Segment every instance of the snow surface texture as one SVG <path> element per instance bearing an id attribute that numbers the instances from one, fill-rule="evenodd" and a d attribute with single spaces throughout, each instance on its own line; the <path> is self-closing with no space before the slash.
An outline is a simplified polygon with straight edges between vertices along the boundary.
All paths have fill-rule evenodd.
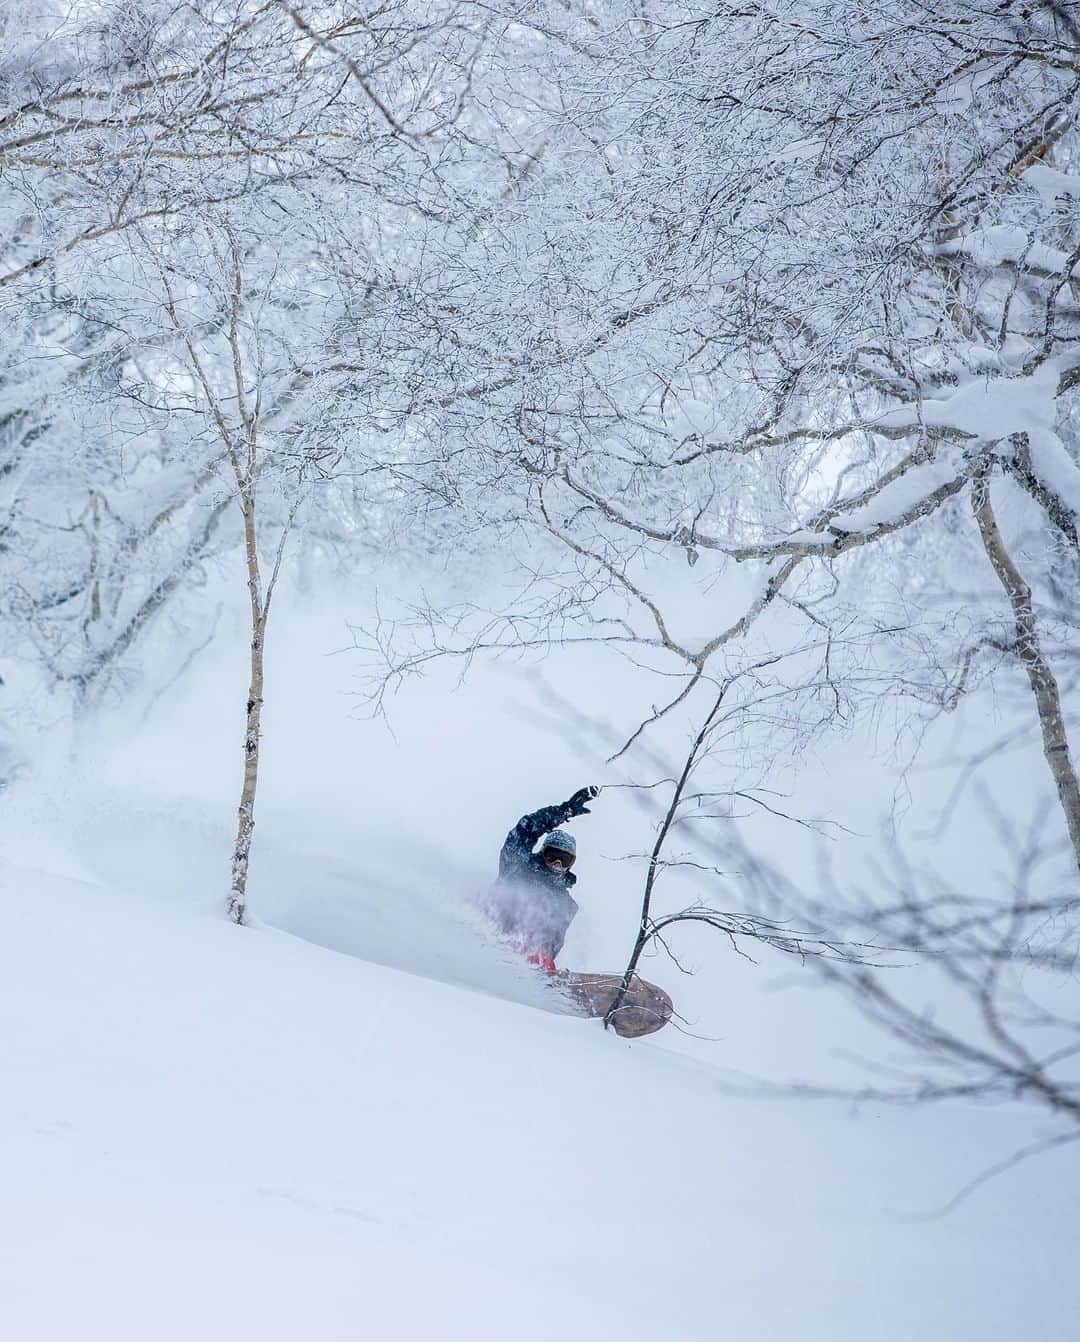
<path id="1" fill-rule="evenodd" d="M 244 640 L 141 718 L 128 707 L 84 745 L 81 773 L 63 761 L 8 797 L 0 819 L 0 937 L 3 1216 L 0 1225 L 0 1335 L 23 1342 L 225 1339 L 537 1339 L 566 1334 L 640 1339 L 945 1340 L 1072 1339 L 1078 1299 L 1075 1158 L 1050 1156 L 998 1178 L 945 1217 L 933 1215 L 971 1176 L 1031 1137 L 1026 1114 L 839 1107 L 731 1096 L 722 1069 L 764 1061 L 794 1073 L 809 1053 L 849 1044 L 828 1004 L 765 990 L 776 978 L 719 951 L 701 954 L 695 980 L 651 963 L 705 1039 L 668 1030 L 648 1042 L 620 1042 L 595 1022 L 550 1013 L 542 980 L 485 939 L 470 898 L 491 877 L 502 833 L 525 808 L 556 800 L 590 778 L 590 760 L 562 749 L 542 717 L 484 685 L 417 705 L 394 741 L 348 716 L 349 665 L 313 653 L 330 646 L 310 626 L 276 644 L 266 714 L 266 769 L 250 888 L 254 927 L 235 929 L 222 916 L 240 716 L 229 694 Z M 598 860 L 632 818 L 612 791 L 575 827 L 582 845 L 582 911 L 563 960 L 576 969 L 615 969 L 632 933 L 634 898 L 620 866 Z"/>

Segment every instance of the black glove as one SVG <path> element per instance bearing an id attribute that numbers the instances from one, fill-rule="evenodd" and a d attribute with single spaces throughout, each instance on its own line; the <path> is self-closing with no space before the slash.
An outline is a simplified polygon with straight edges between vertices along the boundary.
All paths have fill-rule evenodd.
<path id="1" fill-rule="evenodd" d="M 590 813 L 590 809 L 585 803 L 597 797 L 600 791 L 600 787 L 590 785 L 578 790 L 565 804 L 571 818 Z"/>

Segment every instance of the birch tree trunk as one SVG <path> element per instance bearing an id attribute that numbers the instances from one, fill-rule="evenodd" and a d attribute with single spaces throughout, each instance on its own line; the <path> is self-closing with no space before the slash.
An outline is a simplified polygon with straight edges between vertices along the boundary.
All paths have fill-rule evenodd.
<path id="1" fill-rule="evenodd" d="M 250 675 L 246 710 L 243 779 L 238 815 L 238 827 L 232 863 L 231 887 L 227 905 L 228 917 L 236 924 L 243 924 L 246 908 L 246 887 L 250 853 L 255 822 L 254 810 L 258 775 L 261 709 L 263 703 L 265 631 L 268 611 L 262 600 L 260 567 L 256 539 L 256 515 L 253 479 L 249 479 L 242 492 L 246 557 L 251 611 Z"/>
<path id="2" fill-rule="evenodd" d="M 1080 862 L 1080 787 L 1070 755 L 1058 684 L 1040 646 L 1031 590 L 1014 563 L 1004 542 L 991 505 L 989 468 L 983 466 L 972 484 L 972 506 L 987 556 L 1009 600 L 1013 615 L 1015 634 L 1014 649 L 1026 671 L 1035 701 L 1045 757 L 1054 780 L 1078 866 Z"/>

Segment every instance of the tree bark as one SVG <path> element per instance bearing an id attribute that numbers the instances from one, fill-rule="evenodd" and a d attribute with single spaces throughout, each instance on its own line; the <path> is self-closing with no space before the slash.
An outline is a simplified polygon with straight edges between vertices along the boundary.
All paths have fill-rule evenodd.
<path id="1" fill-rule="evenodd" d="M 972 487 L 972 506 L 987 556 L 1010 602 L 1015 628 L 1014 650 L 1025 668 L 1034 698 L 1041 731 L 1044 756 L 1054 780 L 1077 864 L 1080 867 L 1080 787 L 1070 755 L 1058 684 L 1041 648 L 1030 588 L 1015 565 L 1005 545 L 991 505 L 989 468 L 984 465 L 976 475 Z"/>
<path id="2" fill-rule="evenodd" d="M 244 754 L 243 782 L 238 813 L 238 826 L 232 864 L 231 887 L 227 905 L 228 917 L 236 924 L 243 924 L 246 907 L 246 886 L 250 853 L 255 821 L 254 809 L 258 774 L 261 712 L 263 701 L 264 643 L 267 613 L 262 600 L 260 571 L 257 547 L 254 490 L 253 485 L 242 496 L 248 581 L 251 602 L 252 632 L 250 651 L 250 674 L 243 750 Z"/>

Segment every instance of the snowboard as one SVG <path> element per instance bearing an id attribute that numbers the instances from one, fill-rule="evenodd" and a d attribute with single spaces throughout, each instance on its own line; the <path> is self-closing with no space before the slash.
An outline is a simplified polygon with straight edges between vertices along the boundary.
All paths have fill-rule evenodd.
<path id="1" fill-rule="evenodd" d="M 656 1032 L 669 1022 L 673 1013 L 673 1001 L 662 988 L 634 975 L 623 999 L 611 1022 L 612 1027 L 621 1038 L 636 1038 Z M 589 974 L 562 970 L 552 977 L 585 1016 L 604 1017 L 612 1006 L 623 978 L 622 974 Z"/>

